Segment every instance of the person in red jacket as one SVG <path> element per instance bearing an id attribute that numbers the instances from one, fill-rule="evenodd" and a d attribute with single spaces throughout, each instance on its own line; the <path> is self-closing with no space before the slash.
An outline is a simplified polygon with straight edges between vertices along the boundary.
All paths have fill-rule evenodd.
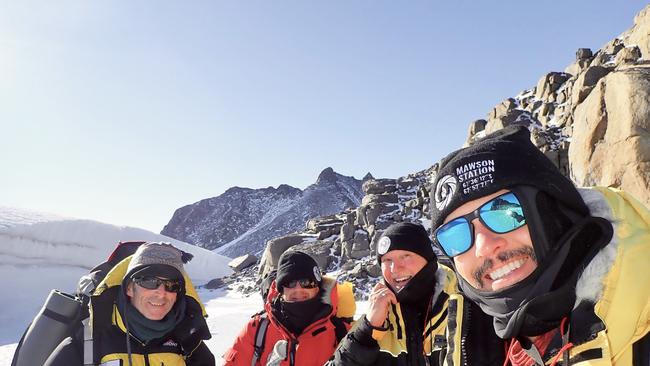
<path id="1" fill-rule="evenodd" d="M 298 251 L 286 251 L 279 259 L 276 279 L 271 284 L 265 303 L 265 310 L 253 316 L 237 337 L 233 344 L 223 355 L 224 365 L 242 366 L 261 365 L 278 365 L 321 366 L 331 357 L 340 340 L 348 331 L 356 307 L 350 283 L 338 284 L 335 279 L 321 276 L 320 270 L 315 260 L 305 253 Z"/>

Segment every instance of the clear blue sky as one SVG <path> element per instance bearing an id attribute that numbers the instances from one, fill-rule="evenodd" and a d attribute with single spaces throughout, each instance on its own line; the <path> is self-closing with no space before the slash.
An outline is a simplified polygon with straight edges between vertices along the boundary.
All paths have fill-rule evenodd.
<path id="1" fill-rule="evenodd" d="M 631 26 L 634 15 L 647 4 L 642 1 L 417 1 L 130 1 L 0 1 L 0 205 L 26 208 L 160 231 L 178 207 L 223 193 L 230 186 L 258 188 L 286 183 L 301 189 L 314 182 L 321 169 L 331 166 L 339 173 L 359 178 L 369 171 L 376 177 L 399 177 L 431 166 L 437 159 L 463 144 L 469 122 L 483 117 L 500 101 L 530 87 L 547 71 L 563 71 L 580 47 L 598 48 Z"/>

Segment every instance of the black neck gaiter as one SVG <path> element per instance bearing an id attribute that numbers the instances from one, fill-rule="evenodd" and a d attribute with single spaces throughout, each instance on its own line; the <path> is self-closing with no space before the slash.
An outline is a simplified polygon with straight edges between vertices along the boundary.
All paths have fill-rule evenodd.
<path id="1" fill-rule="evenodd" d="M 331 306 L 322 302 L 320 294 L 311 299 L 299 302 L 286 302 L 278 298 L 274 312 L 278 320 L 292 333 L 296 336 L 300 335 L 306 328 L 316 320 L 326 315 L 331 311 Z"/>
<path id="2" fill-rule="evenodd" d="M 498 336 L 504 339 L 520 336 L 537 336 L 558 327 L 563 317 L 569 314 L 575 303 L 575 285 L 584 268 L 593 258 L 611 239 L 613 230 L 609 222 L 601 218 L 587 217 L 576 225 L 560 238 L 556 247 L 529 277 L 519 283 L 500 291 L 492 292 L 478 291 L 460 276 L 458 276 L 460 286 L 466 296 L 479 305 L 484 312 L 494 318 L 494 327 Z"/>
<path id="3" fill-rule="evenodd" d="M 428 305 L 428 301 L 432 294 L 436 284 L 435 276 L 437 268 L 437 261 L 430 261 L 408 282 L 406 286 L 396 293 L 392 287 L 388 286 L 395 294 L 399 303 L 401 304 L 414 305 L 424 308 Z"/>

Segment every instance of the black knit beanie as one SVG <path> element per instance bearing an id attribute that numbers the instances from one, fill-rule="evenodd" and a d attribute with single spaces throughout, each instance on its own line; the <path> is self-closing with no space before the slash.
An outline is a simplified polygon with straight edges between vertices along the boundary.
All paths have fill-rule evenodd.
<path id="1" fill-rule="evenodd" d="M 581 215 L 588 215 L 589 211 L 573 183 L 559 171 L 555 165 L 531 142 L 529 130 L 523 125 L 511 125 L 485 137 L 472 146 L 455 151 L 441 160 L 431 191 L 431 212 L 432 228 L 438 228 L 449 213 L 468 202 L 504 189 L 520 185 L 531 186 L 549 195 L 563 205 Z"/>
<path id="2" fill-rule="evenodd" d="M 280 292 L 285 285 L 294 280 L 311 279 L 315 281 L 320 285 L 322 278 L 319 267 L 315 260 L 307 254 L 302 252 L 289 250 L 284 252 L 279 259 L 278 264 L 276 280 L 276 286 Z"/>
<path id="3" fill-rule="evenodd" d="M 415 253 L 423 257 L 429 262 L 436 261 L 436 256 L 432 248 L 432 243 L 425 228 L 418 224 L 406 222 L 394 223 L 386 229 L 377 243 L 377 260 L 381 264 L 381 257 L 388 252 L 394 250 L 403 250 Z"/>

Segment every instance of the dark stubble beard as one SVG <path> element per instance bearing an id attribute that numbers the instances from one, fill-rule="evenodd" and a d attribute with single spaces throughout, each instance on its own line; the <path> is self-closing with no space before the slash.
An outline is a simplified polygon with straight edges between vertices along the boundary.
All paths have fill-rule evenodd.
<path id="1" fill-rule="evenodd" d="M 527 256 L 531 258 L 536 264 L 537 262 L 536 256 L 532 247 L 525 246 L 520 248 L 502 252 L 499 253 L 496 257 L 499 263 L 503 263 L 509 260 L 514 257 L 521 256 Z M 479 286 L 480 290 L 484 287 L 483 276 L 492 269 L 495 265 L 495 261 L 489 258 L 483 262 L 483 263 L 474 273 L 474 278 Z"/>

